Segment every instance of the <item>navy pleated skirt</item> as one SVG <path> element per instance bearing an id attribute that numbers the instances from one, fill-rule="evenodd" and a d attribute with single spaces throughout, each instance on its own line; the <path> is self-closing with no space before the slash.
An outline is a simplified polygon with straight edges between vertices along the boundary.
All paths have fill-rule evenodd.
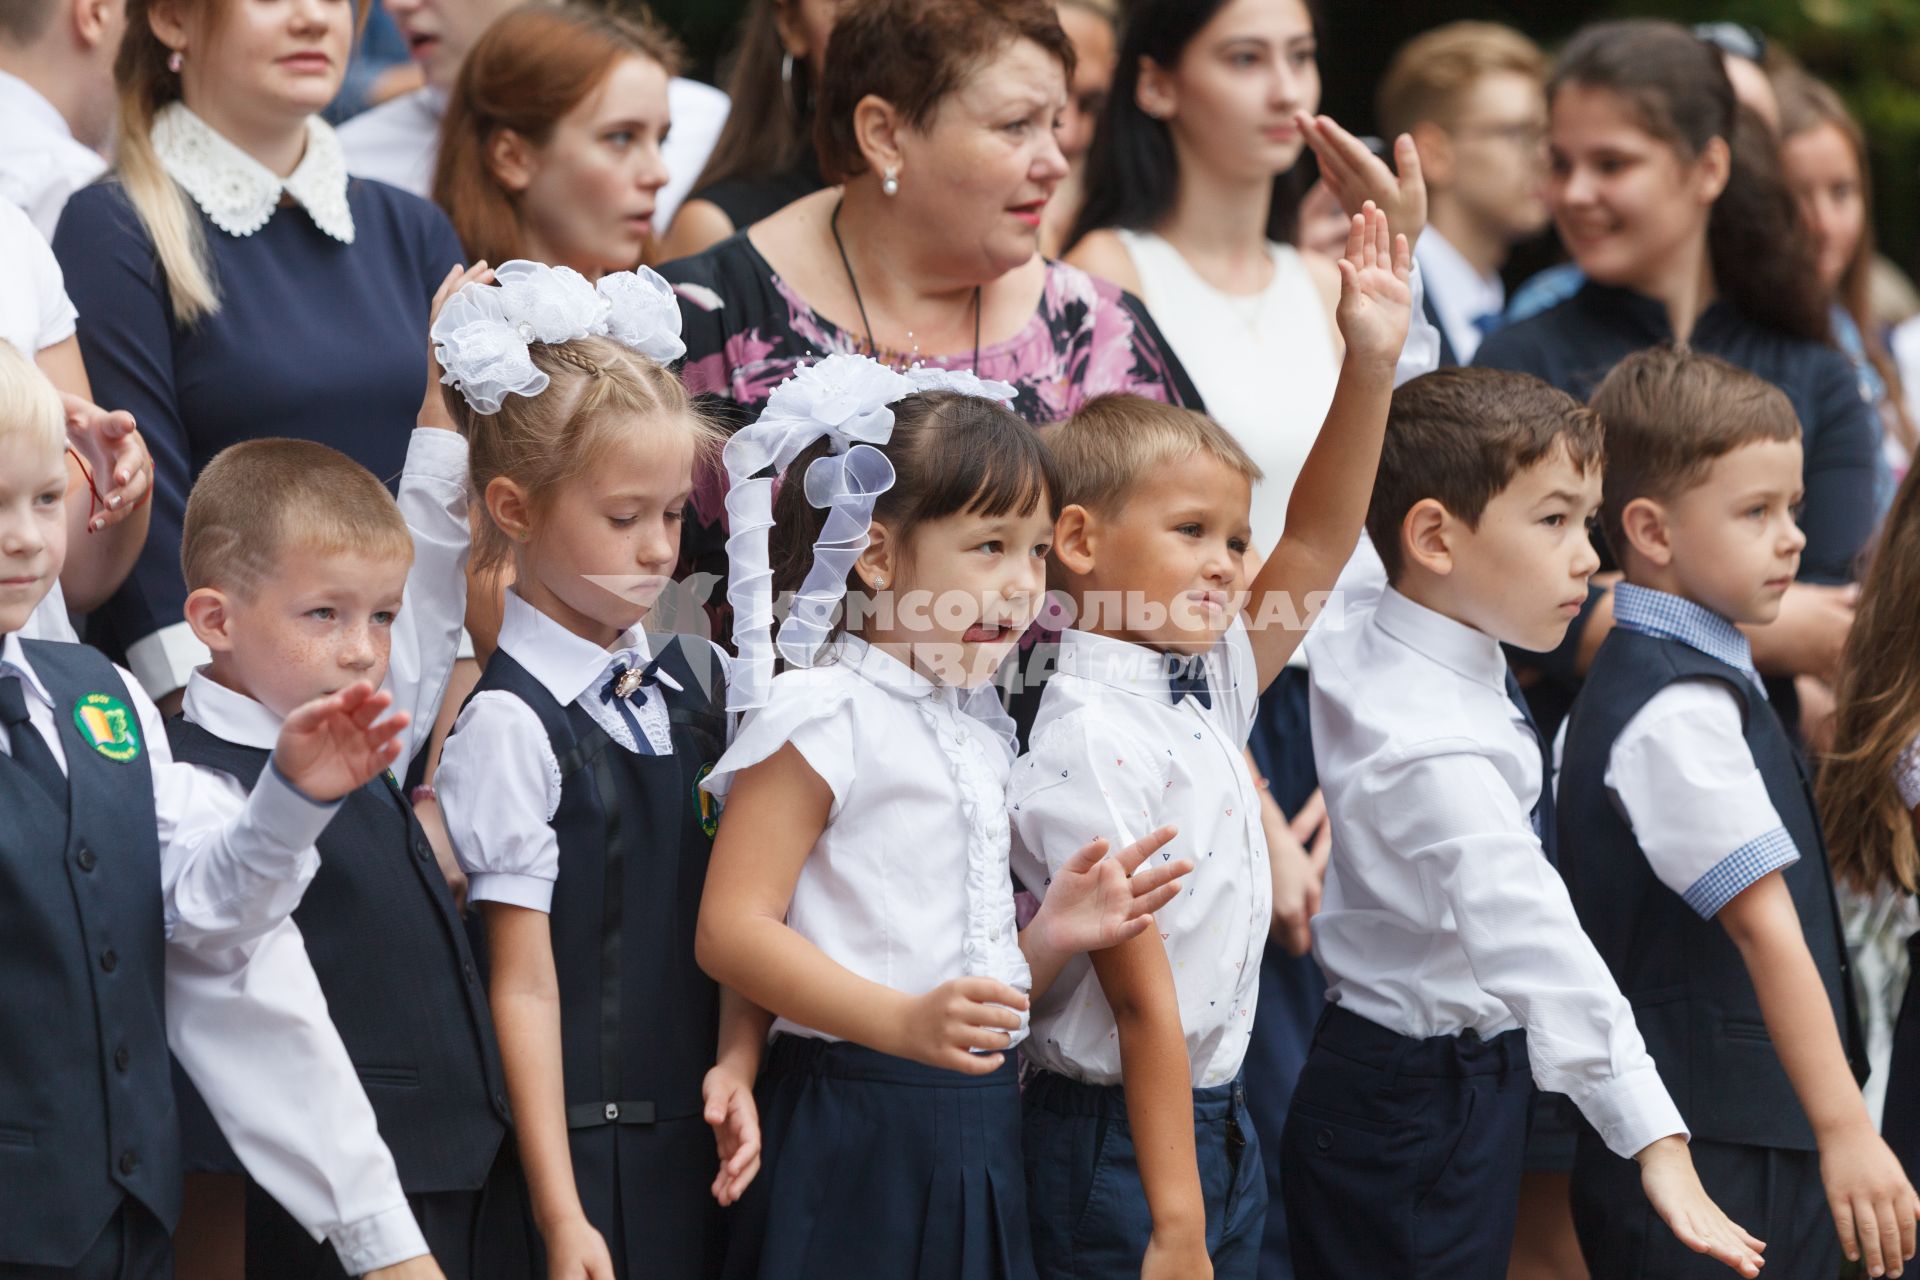
<path id="1" fill-rule="evenodd" d="M 763 1137 L 763 1166 L 731 1222 L 726 1280 L 811 1280 L 818 1277 L 885 1277 L 889 1280 L 1036 1280 L 1021 1154 L 1022 1114 L 1013 1055 L 989 1076 L 967 1076 L 893 1057 L 855 1045 L 784 1034 L 773 1041 L 756 1090 Z"/>

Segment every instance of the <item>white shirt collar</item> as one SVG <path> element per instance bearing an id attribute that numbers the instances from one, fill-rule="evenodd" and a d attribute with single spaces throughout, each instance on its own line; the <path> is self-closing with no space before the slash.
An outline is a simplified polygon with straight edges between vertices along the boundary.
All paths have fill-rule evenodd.
<path id="1" fill-rule="evenodd" d="M 860 637 L 843 633 L 829 644 L 827 657 L 819 665 L 838 664 L 856 672 L 873 685 L 908 698 L 931 697 L 944 688 L 884 650 L 873 646 Z"/>
<path id="2" fill-rule="evenodd" d="M 1173 705 L 1170 699 L 1169 663 L 1179 658 L 1127 640 L 1070 629 L 1061 634 L 1057 669 L 1106 686 L 1147 697 L 1164 705 Z M 1205 655 L 1209 678 L 1218 687 L 1218 665 L 1211 653 Z"/>
<path id="3" fill-rule="evenodd" d="M 1478 317 L 1504 310 L 1505 288 L 1498 275 L 1482 275 L 1444 235 L 1430 225 L 1421 236 L 1415 252 L 1435 308 L 1463 363 L 1471 358 L 1472 350 L 1461 350 L 1463 340 L 1476 349 L 1482 335 L 1473 323 Z"/>
<path id="4" fill-rule="evenodd" d="M 19 635 L 15 633 L 8 633 L 0 643 L 0 671 L 16 672 L 23 677 L 26 687 L 49 708 L 54 706 L 53 699 L 38 675 L 26 658 Z"/>
<path id="5" fill-rule="evenodd" d="M 1375 623 L 1390 636 L 1428 658 L 1471 681 L 1490 687 L 1505 696 L 1508 667 L 1498 641 L 1485 633 L 1428 608 L 1389 587 L 1383 593 L 1373 615 Z"/>
<path id="6" fill-rule="evenodd" d="M 183 710 L 187 719 L 222 740 L 245 747 L 271 751 L 276 745 L 282 726 L 282 720 L 263 704 L 247 695 L 223 685 L 206 674 L 207 668 L 199 667 L 190 675 L 183 699 Z"/>
<path id="7" fill-rule="evenodd" d="M 571 632 L 526 602 L 511 588 L 505 594 L 505 605 L 498 646 L 528 671 L 563 707 L 577 701 L 616 661 L 628 666 L 643 665 L 651 658 L 648 635 L 640 626 L 623 633 L 611 648 L 604 648 Z"/>
<path id="8" fill-rule="evenodd" d="M 309 117 L 307 147 L 295 171 L 284 180 L 225 138 L 180 102 L 170 103 L 158 111 L 152 127 L 152 143 L 165 168 L 214 224 L 229 235 L 244 237 L 254 234 L 272 218 L 284 193 L 300 204 L 322 232 L 346 245 L 354 242 L 355 230 L 347 197 L 348 175 L 342 150 L 332 128 L 317 116 Z"/>

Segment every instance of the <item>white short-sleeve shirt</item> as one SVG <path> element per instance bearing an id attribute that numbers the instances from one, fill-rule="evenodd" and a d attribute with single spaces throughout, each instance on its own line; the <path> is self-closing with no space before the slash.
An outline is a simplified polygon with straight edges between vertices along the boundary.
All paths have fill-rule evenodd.
<path id="1" fill-rule="evenodd" d="M 931 682 L 899 659 L 852 636 L 831 643 L 819 664 L 775 676 L 767 704 L 747 714 L 733 743 L 703 785 L 723 800 L 735 776 L 791 744 L 834 794 L 826 825 L 803 865 L 787 912 L 787 924 L 845 969 L 881 985 L 916 996 L 962 976 L 989 977 L 1023 990 L 1031 987 L 1031 974 L 1019 945 L 1009 867 L 1005 786 L 1012 759 L 1012 728 L 990 686 L 972 690 Z M 831 1038 L 782 1018 L 773 1031 Z"/>
<path id="2" fill-rule="evenodd" d="M 77 312 L 64 291 L 64 277 L 48 243 L 19 206 L 0 197 L 0 338 L 30 360 L 40 351 L 60 343 L 75 333 Z"/>
<path id="3" fill-rule="evenodd" d="M 1196 1088 L 1229 1082 L 1238 1074 L 1249 1042 L 1271 909 L 1271 881 L 1259 801 L 1243 752 L 1259 705 L 1259 682 L 1245 625 L 1237 620 L 1207 656 L 1209 707 L 1190 696 L 1173 701 L 1165 654 L 1125 641 L 1074 630 L 1062 634 L 1057 669 L 1046 685 L 1029 739 L 1031 749 L 1016 763 L 1008 795 L 1014 831 L 1014 867 L 1027 887 L 1043 899 L 1050 875 L 1087 842 L 1105 837 L 1116 850 L 1167 824 L 1180 830 L 1161 858 L 1188 857 L 1196 864 L 1178 897 L 1155 915 L 1171 963 Z M 1036 1006 L 1027 1057 L 1049 1070 L 1097 1085 L 1121 1082 L 1121 1064 L 1115 1019 L 1089 959 L 1073 959 Z"/>

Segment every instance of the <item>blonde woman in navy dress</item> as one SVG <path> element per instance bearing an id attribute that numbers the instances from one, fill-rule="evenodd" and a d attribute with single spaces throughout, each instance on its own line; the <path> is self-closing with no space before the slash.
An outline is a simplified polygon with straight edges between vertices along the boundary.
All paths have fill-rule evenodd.
<path id="1" fill-rule="evenodd" d="M 1042 992 L 1072 954 L 1138 934 L 1192 864 L 1164 859 L 1131 880 L 1128 874 L 1173 834 L 1163 829 L 1112 859 L 1098 840 L 1062 866 L 1035 921 L 1016 928 L 1005 790 L 1013 755 L 1011 729 L 989 680 L 1040 606 L 1052 525 L 1047 462 L 1033 430 L 1005 406 L 1011 386 L 924 368 L 902 374 L 864 357 L 834 354 L 773 391 L 763 417 L 728 443 L 731 597 L 736 620 L 731 709 L 747 713 L 736 740 L 703 785 L 726 801 L 700 914 L 698 958 L 714 978 L 776 1016 L 757 1095 L 763 1130 L 763 1168 L 731 1226 L 726 1276 L 767 1280 L 864 1275 L 899 1280 L 1033 1280 L 1013 1048 L 1024 1036 L 1030 992 Z M 771 628 L 775 593 L 798 593 L 776 640 Z M 788 669 L 774 675 L 776 646 Z"/>

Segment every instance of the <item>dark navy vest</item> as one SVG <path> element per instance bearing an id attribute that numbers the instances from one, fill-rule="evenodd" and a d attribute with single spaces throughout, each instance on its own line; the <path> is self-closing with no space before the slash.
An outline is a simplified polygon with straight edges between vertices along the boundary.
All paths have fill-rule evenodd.
<path id="1" fill-rule="evenodd" d="M 648 696 L 664 695 L 669 710 L 674 755 L 636 755 L 615 742 L 578 704 L 562 705 L 506 651 L 495 651 L 474 691 L 501 690 L 518 698 L 537 714 L 561 768 L 563 792 L 551 822 L 559 848 L 559 868 L 549 919 L 560 994 L 564 1086 L 573 1162 L 590 1218 L 601 1226 L 612 1207 L 592 1203 L 623 1177 L 625 1134 L 639 1135 L 648 1126 L 701 1117 L 703 1077 L 713 1064 L 718 1030 L 718 987 L 697 967 L 693 945 L 716 811 L 697 786 L 725 747 L 724 693 L 707 643 L 682 637 L 662 644 L 658 668 L 682 686 L 680 693 L 654 684 Z"/>
<path id="2" fill-rule="evenodd" d="M 1722 681 L 1741 702 L 1746 744 L 1801 859 L 1783 872 L 1857 1078 L 1865 1079 L 1865 1056 L 1823 837 L 1803 765 L 1772 707 L 1741 671 L 1680 642 L 1616 628 L 1604 641 L 1569 718 L 1559 793 L 1559 865 L 1582 923 L 1626 995 L 1662 1078 L 1696 1138 L 1804 1152 L 1816 1150 L 1813 1133 L 1772 1045 L 1742 956 L 1718 920 L 1703 920 L 1655 876 L 1626 822 L 1606 793 L 1604 778 L 1613 743 L 1632 717 L 1660 690 L 1679 680 L 1706 677 Z"/>
<path id="3" fill-rule="evenodd" d="M 510 1121 L 504 1079 L 486 995 L 455 902 L 412 808 L 387 774 L 348 795 L 318 842 L 320 867 L 293 914 L 337 1029 L 376 1115 L 379 1131 L 394 1158 L 402 1185 L 409 1194 L 476 1190 L 485 1182 Z M 250 789 L 268 763 L 270 751 L 231 743 L 178 716 L 167 725 L 175 760 L 225 772 Z"/>
<path id="4" fill-rule="evenodd" d="M 171 1231 L 180 1205 L 179 1147 L 164 1020 L 164 927 L 155 803 L 147 750 L 128 690 L 108 660 L 83 645 L 25 641 L 22 652 L 54 700 L 54 717 L 69 775 L 69 799 L 63 812 L 23 770 L 0 764 L 0 1262 L 58 1267 L 75 1265 L 127 1195 L 144 1205 Z M 140 749 L 122 763 L 97 750 L 75 719 L 82 698 L 106 694 L 112 732 Z"/>

